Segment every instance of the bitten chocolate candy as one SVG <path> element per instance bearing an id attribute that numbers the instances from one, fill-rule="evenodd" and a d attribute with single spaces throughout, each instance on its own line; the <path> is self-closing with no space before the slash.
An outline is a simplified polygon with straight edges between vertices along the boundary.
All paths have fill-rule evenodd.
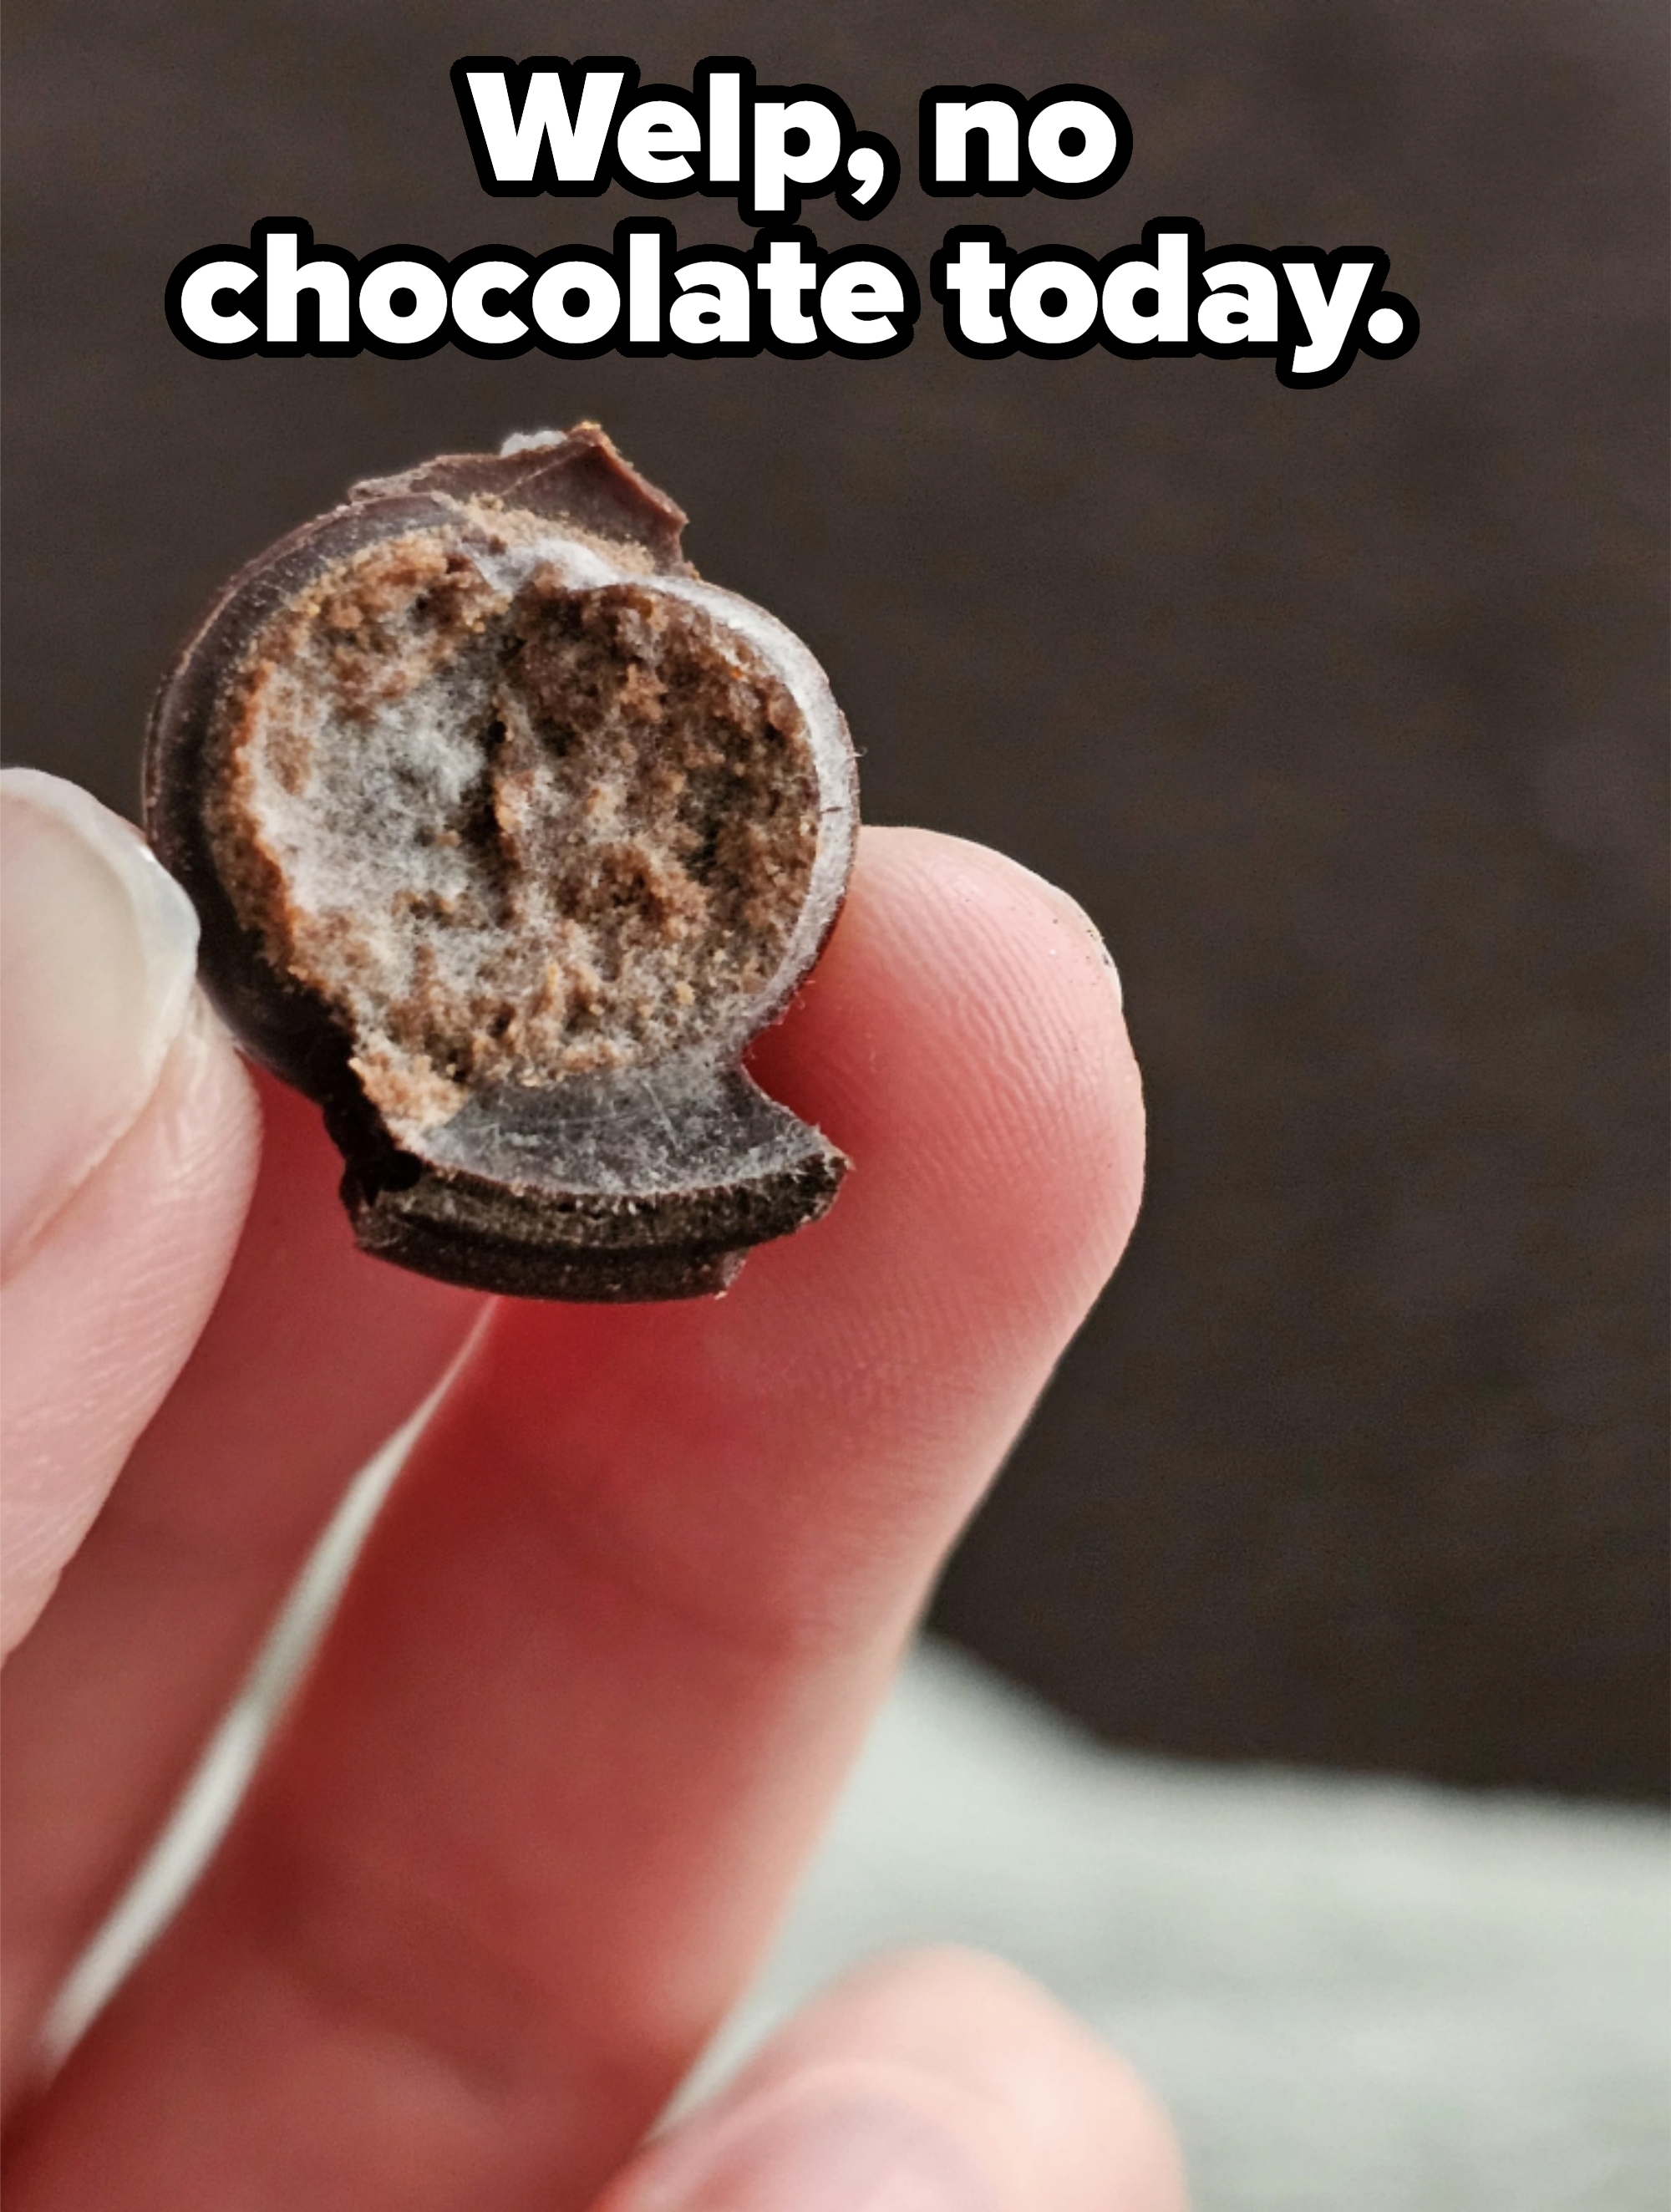
<path id="1" fill-rule="evenodd" d="M 197 906 L 205 985 L 251 1054 L 319 1102 L 347 1164 L 342 1190 L 362 1248 L 442 1279 L 526 1296 L 617 1300 L 692 1296 L 724 1288 L 750 1247 L 795 1229 L 829 1206 L 847 1164 L 829 1140 L 764 1096 L 739 1066 L 746 1042 L 787 1005 L 836 920 L 849 873 L 858 812 L 853 747 L 823 672 L 803 644 L 759 607 L 700 580 L 679 552 L 683 515 L 589 424 L 355 486 L 346 502 L 276 544 L 229 583 L 161 689 L 147 750 L 146 823 L 153 846 Z"/>

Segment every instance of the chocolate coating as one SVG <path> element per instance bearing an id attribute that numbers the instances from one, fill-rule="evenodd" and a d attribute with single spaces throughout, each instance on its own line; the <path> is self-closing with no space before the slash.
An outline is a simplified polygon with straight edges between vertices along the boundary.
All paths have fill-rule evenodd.
<path id="1" fill-rule="evenodd" d="M 611 1300 L 692 1296 L 723 1289 L 750 1247 L 813 1219 L 830 1204 L 847 1163 L 827 1139 L 763 1094 L 739 1066 L 747 1041 L 787 1005 L 836 918 L 850 868 L 858 806 L 851 741 L 821 672 L 800 642 L 757 606 L 700 581 L 679 550 L 684 516 L 590 425 L 355 486 L 344 503 L 283 539 L 229 582 L 161 687 L 147 747 L 144 818 L 152 845 L 197 907 L 204 985 L 250 1054 L 320 1103 L 346 1164 L 342 1192 L 362 1249 L 438 1278 L 513 1295 Z"/>

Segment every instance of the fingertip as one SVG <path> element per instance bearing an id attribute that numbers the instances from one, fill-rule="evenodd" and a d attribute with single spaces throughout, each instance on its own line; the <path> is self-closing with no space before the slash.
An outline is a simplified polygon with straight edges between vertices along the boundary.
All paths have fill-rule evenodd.
<path id="1" fill-rule="evenodd" d="M 1057 2176 L 1060 2194 L 1045 2193 L 1045 2202 L 1067 2209 L 1084 2202 L 1105 2212 L 1184 2212 L 1185 2191 L 1177 2141 L 1163 2106 L 1130 2063 L 1039 1983 L 991 1953 L 949 1944 L 905 1950 L 868 1962 L 832 1991 L 842 2033 L 887 2053 L 896 2063 L 953 2075 L 982 2108 L 1000 2113 L 1033 2171 Z"/>
<path id="2" fill-rule="evenodd" d="M 848 902 L 811 984 L 781 1027 L 761 1041 L 753 1064 L 765 1087 L 828 1132 L 854 1166 L 829 1220 L 772 1260 L 787 1272 L 803 1259 L 832 1269 L 842 1250 L 871 1256 L 877 1243 L 956 1245 L 953 1264 L 965 1279 L 1001 1287 L 1007 1302 L 1041 1297 L 1062 1311 L 1084 1310 L 1111 1270 L 1129 1235 L 1140 1197 L 1144 1144 L 1142 1086 L 1124 1024 L 1117 974 L 1094 924 L 1066 895 L 1001 854 L 963 840 L 918 830 L 866 830 Z"/>
<path id="3" fill-rule="evenodd" d="M 823 2202 L 901 2202 L 929 2212 L 1184 2212 L 1185 2188 L 1176 2141 L 1161 2108 L 1132 2070 L 1043 1990 L 993 1957 L 961 1949 L 933 1949 L 885 1957 L 852 1973 L 785 2027 L 722 2094 L 656 2140 L 609 2193 L 599 2212 L 790 2212 Z"/>

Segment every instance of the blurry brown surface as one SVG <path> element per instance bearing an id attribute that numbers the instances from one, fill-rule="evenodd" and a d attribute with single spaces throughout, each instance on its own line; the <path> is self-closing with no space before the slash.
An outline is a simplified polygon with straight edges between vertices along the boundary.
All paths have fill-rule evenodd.
<path id="1" fill-rule="evenodd" d="M 1107 931 L 1123 971 L 1155 1121 L 1151 1195 L 1131 1256 L 948 1577 L 939 1623 L 1123 1742 L 1640 1795 L 1665 1786 L 1662 1212 L 1662 11 L 1532 4 L 1098 4 L 586 5 L 16 3 L 10 10 L 7 750 L 131 807 L 144 708 L 166 657 L 225 572 L 362 474 L 592 415 L 695 516 L 689 548 L 706 572 L 770 604 L 820 652 L 864 748 L 867 811 L 999 842 L 1073 890 Z M 1015 243 L 1123 244 L 1151 215 L 1196 215 L 1212 244 L 1381 244 L 1424 320 L 1416 352 L 1312 394 L 1282 391 L 1267 363 L 968 362 L 945 345 L 932 302 L 911 349 L 886 362 L 415 362 L 206 363 L 170 337 L 160 301 L 178 258 L 284 213 L 349 248 L 600 240 L 641 201 L 492 200 L 479 191 L 446 74 L 458 53 L 630 52 L 647 78 L 683 82 L 706 52 L 746 52 L 768 82 L 820 81 L 901 146 L 908 182 L 869 230 L 815 202 L 806 217 L 826 244 L 871 234 L 926 267 L 949 222 L 995 219 Z M 1091 201 L 927 202 L 914 187 L 915 96 L 929 83 L 1100 83 L 1126 106 L 1136 149 L 1122 184 Z M 671 203 L 681 243 L 747 236 L 723 202 Z"/>

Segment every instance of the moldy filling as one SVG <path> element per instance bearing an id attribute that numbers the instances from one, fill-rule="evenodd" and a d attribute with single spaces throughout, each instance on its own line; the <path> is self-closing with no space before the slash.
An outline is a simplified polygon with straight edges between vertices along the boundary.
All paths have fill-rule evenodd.
<path id="1" fill-rule="evenodd" d="M 208 825 L 218 868 L 240 921 L 258 932 L 271 965 L 324 996 L 353 1032 L 358 1079 L 392 1131 L 410 1139 L 452 1118 L 474 1091 L 507 1083 L 543 1086 L 573 1073 L 632 1069 L 732 1030 L 779 970 L 809 887 L 819 829 L 817 775 L 805 720 L 788 690 L 745 639 L 668 591 L 634 580 L 573 589 L 556 564 L 431 526 L 376 544 L 333 564 L 268 620 L 246 657 L 216 736 L 222 769 Z"/>

